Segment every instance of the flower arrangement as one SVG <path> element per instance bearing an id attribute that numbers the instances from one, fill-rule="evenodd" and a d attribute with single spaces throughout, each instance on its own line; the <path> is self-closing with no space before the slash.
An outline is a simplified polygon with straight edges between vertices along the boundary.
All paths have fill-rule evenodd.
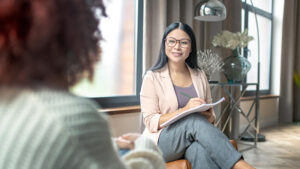
<path id="1" fill-rule="evenodd" d="M 199 50 L 197 53 L 197 62 L 200 69 L 204 71 L 208 79 L 209 81 L 213 72 L 221 70 L 223 65 L 224 65 L 223 59 L 216 53 L 214 52 L 210 49 L 206 49 L 203 51 Z"/>
<path id="2" fill-rule="evenodd" d="M 214 47 L 221 47 L 228 48 L 234 50 L 238 48 L 243 48 L 247 46 L 248 42 L 249 42 L 254 39 L 253 38 L 252 36 L 248 36 L 248 31 L 246 28 L 245 31 L 241 33 L 241 32 L 232 33 L 232 32 L 226 30 L 214 36 L 212 43 Z"/>

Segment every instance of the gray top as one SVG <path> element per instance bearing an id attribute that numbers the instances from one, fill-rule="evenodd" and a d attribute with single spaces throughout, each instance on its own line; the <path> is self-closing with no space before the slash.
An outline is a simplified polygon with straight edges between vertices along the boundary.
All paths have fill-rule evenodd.
<path id="1" fill-rule="evenodd" d="M 178 103 L 178 108 L 182 108 L 183 107 L 187 104 L 191 97 L 192 98 L 198 97 L 195 89 L 193 84 L 188 87 L 181 87 L 174 85 L 174 88 L 176 95 Z"/>
<path id="2" fill-rule="evenodd" d="M 109 126 L 105 115 L 98 112 L 98 108 L 97 104 L 87 99 L 75 96 L 64 91 L 44 88 L 34 90 L 19 88 L 0 88 L 0 168 L 3 169 L 137 169 L 152 168 L 165 169 L 165 164 L 160 154 L 160 152 L 151 140 L 141 137 L 135 141 L 135 149 L 126 154 L 120 159 L 115 151 L 111 138 Z"/>

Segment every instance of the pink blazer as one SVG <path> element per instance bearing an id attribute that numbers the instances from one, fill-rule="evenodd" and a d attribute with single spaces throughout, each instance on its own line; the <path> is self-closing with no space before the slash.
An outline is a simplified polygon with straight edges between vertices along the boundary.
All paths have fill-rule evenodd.
<path id="1" fill-rule="evenodd" d="M 144 76 L 140 94 L 141 110 L 143 117 L 143 121 L 146 127 L 143 133 L 145 136 L 153 140 L 157 144 L 160 133 L 163 129 L 159 129 L 159 120 L 161 115 L 167 113 L 172 112 L 178 109 L 178 104 L 177 99 L 171 78 L 169 72 L 168 65 L 167 63 L 164 67 L 159 70 L 155 71 L 148 71 Z M 188 66 L 192 80 L 194 86 L 197 93 L 198 97 L 205 99 L 206 103 L 212 103 L 210 88 L 204 72 L 197 69 L 193 69 Z M 208 119 L 210 122 L 214 122 L 215 118 L 215 113 L 213 112 L 212 118 Z"/>

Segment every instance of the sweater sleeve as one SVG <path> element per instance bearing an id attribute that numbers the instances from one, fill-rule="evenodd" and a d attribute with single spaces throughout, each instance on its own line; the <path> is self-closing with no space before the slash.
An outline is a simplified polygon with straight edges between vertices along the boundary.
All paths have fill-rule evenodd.
<path id="1" fill-rule="evenodd" d="M 135 142 L 135 149 L 124 155 L 122 159 L 123 159 L 128 167 L 132 169 L 165 169 L 165 163 L 162 157 L 162 154 L 158 147 L 155 145 L 153 141 L 145 137 L 141 136 Z"/>
<path id="2" fill-rule="evenodd" d="M 158 149 L 149 143 L 150 146 L 145 145 L 147 141 L 144 142 L 142 138 L 136 141 L 136 149 L 130 152 L 133 156 L 121 159 L 114 148 L 106 116 L 97 112 L 99 106 L 91 101 L 74 96 L 64 92 L 46 89 L 39 91 L 23 90 L 21 91 L 17 90 L 7 91 L 4 94 L 12 98 L 9 103 L 0 105 L 1 112 L 0 117 L 0 168 L 11 169 L 108 169 L 143 169 L 149 167 L 162 169 L 162 158 Z M 149 156 L 143 154 L 150 154 Z"/>
<path id="3" fill-rule="evenodd" d="M 97 113 L 97 109 L 91 105 L 87 104 L 83 101 L 76 106 L 76 110 L 70 115 L 65 116 L 63 121 L 65 130 L 65 135 L 68 136 L 69 144 L 65 146 L 66 152 L 72 150 L 72 154 L 66 162 L 68 162 L 64 168 L 71 168 L 71 166 L 75 166 L 80 169 L 100 169 L 104 168 L 109 169 L 125 169 L 127 168 L 124 162 L 120 159 L 114 146 L 112 141 L 108 123 L 105 115 Z M 65 154 L 66 157 L 69 154 Z"/>
<path id="4" fill-rule="evenodd" d="M 82 169 L 87 169 L 91 168 L 100 169 L 104 168 L 109 169 L 139 169 L 156 168 L 160 169 L 164 168 L 164 163 L 160 153 L 157 147 L 150 141 L 146 139 L 142 138 L 137 139 L 136 143 L 136 149 L 129 152 L 127 158 L 120 158 L 116 151 L 112 141 L 108 123 L 105 115 L 96 113 L 92 111 L 87 111 L 79 117 L 85 122 L 79 123 L 81 125 L 74 126 L 74 123 L 70 128 L 72 134 L 73 132 L 73 138 L 75 141 L 74 147 L 78 153 L 78 157 L 73 159 L 81 162 L 75 162 L 80 164 Z"/>

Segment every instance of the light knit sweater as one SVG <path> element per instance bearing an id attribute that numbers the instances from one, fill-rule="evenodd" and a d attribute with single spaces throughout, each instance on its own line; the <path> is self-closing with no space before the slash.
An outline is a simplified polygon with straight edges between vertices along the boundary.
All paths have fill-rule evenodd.
<path id="1" fill-rule="evenodd" d="M 0 88 L 0 169 L 123 169 L 127 168 L 138 169 L 161 169 L 165 168 L 165 164 L 158 149 L 151 140 L 141 137 L 135 141 L 135 149 L 121 158 L 117 154 L 112 143 L 107 121 L 104 115 L 97 113 L 98 106 L 90 100 L 75 96 L 66 92 L 57 90 L 43 88 L 34 90 L 17 88 Z"/>

